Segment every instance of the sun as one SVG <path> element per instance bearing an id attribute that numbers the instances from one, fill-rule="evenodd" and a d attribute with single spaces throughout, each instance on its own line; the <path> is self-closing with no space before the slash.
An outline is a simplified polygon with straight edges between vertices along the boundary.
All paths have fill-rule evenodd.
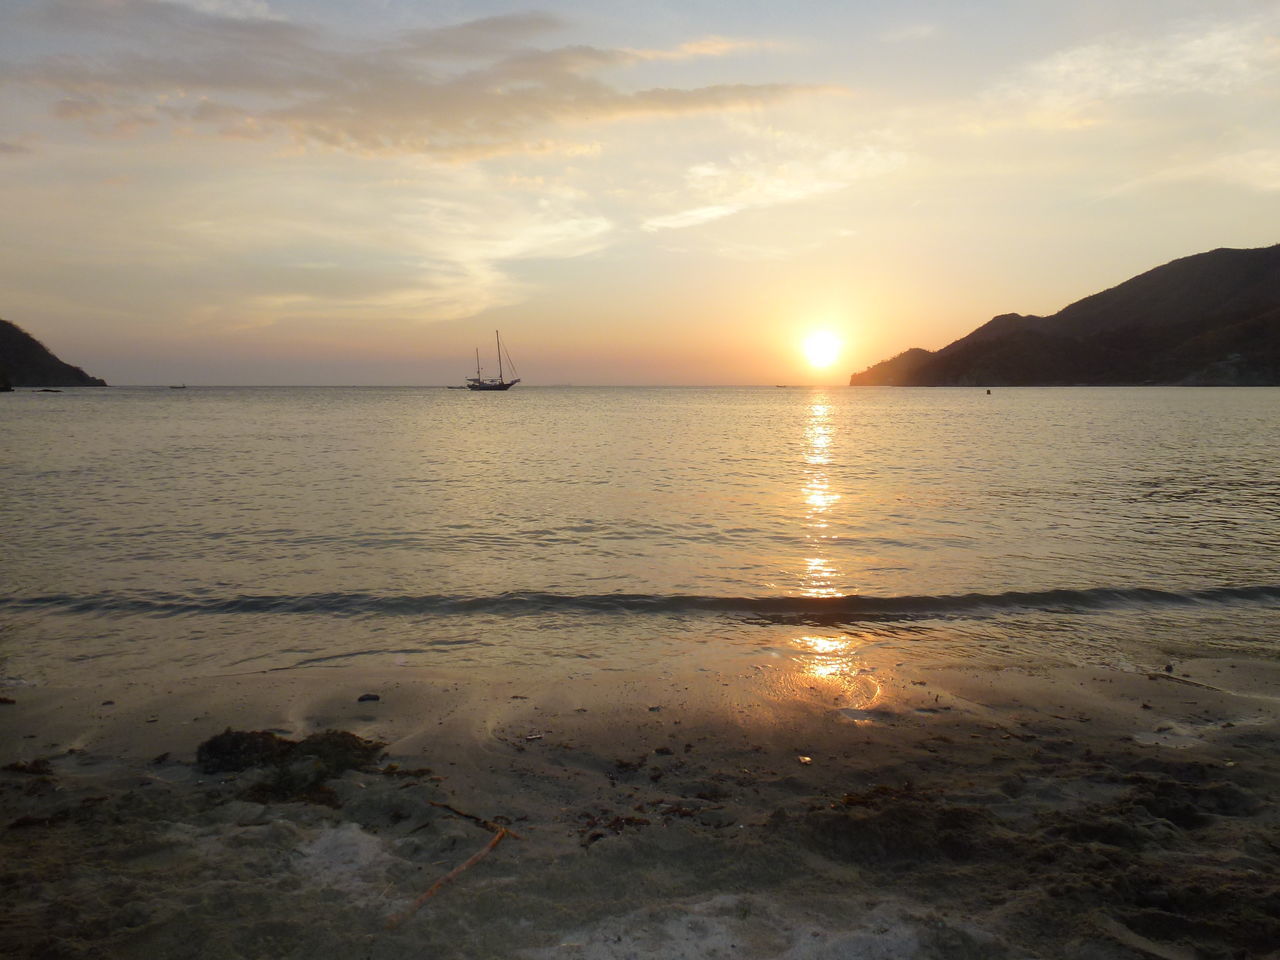
<path id="1" fill-rule="evenodd" d="M 802 349 L 810 365 L 816 368 L 824 368 L 832 366 L 839 358 L 842 345 L 840 338 L 830 331 L 824 330 L 812 333 L 806 337 L 802 344 Z"/>

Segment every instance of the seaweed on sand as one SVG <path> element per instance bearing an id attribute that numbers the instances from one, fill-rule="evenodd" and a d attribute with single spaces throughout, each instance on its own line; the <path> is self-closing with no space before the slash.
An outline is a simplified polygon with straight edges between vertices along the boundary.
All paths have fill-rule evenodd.
<path id="1" fill-rule="evenodd" d="M 282 761 L 296 745 L 296 741 L 287 740 L 267 731 L 234 731 L 228 727 L 225 731 L 201 743 L 197 749 L 196 759 L 199 769 L 206 774 L 243 771 L 252 767 L 269 765 Z"/>

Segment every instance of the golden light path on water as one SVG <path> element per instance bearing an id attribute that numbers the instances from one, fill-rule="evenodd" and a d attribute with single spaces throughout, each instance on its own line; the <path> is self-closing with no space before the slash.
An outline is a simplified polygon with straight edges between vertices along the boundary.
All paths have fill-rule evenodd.
<path id="1" fill-rule="evenodd" d="M 805 560 L 806 567 L 801 576 L 801 594 L 810 597 L 834 597 L 843 595 L 836 585 L 842 574 L 830 558 L 828 549 L 830 514 L 840 502 L 842 496 L 833 490 L 830 473 L 834 428 L 831 407 L 825 394 L 818 393 L 810 407 L 804 431 L 805 444 L 802 495 L 805 506 L 804 521 L 810 554 Z"/>
<path id="2" fill-rule="evenodd" d="M 803 596 L 818 598 L 843 596 L 845 592 L 840 586 L 844 576 L 830 552 L 832 514 L 842 500 L 842 495 L 834 490 L 830 471 L 836 435 L 831 403 L 825 393 L 818 393 L 810 405 L 805 423 L 801 496 L 804 504 L 803 521 L 809 550 L 800 573 L 800 588 Z M 883 697 L 884 689 L 860 653 L 863 642 L 847 635 L 801 635 L 791 642 L 799 654 L 799 670 L 791 682 L 809 688 L 821 685 L 823 694 L 836 699 L 852 719 L 861 722 L 858 715 L 875 707 Z"/>

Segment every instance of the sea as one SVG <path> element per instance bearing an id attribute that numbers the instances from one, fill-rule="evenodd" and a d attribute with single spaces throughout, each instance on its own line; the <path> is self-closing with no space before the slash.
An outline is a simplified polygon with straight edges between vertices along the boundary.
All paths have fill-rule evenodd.
<path id="1" fill-rule="evenodd" d="M 0 395 L 0 677 L 9 683 L 48 684 L 164 676 L 191 678 L 352 665 L 501 671 L 656 670 L 713 655 L 804 655 L 823 640 L 910 646 L 914 656 L 983 666 L 1096 665 L 1145 670 L 1193 656 L 1280 657 L 1280 388 L 600 388 L 519 386 L 506 394 L 426 388 L 92 388 Z"/>

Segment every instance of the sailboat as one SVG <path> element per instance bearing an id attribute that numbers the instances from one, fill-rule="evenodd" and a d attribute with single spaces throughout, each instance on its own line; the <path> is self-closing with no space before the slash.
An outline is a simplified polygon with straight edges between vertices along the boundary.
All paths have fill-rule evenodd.
<path id="1" fill-rule="evenodd" d="M 499 369 L 499 375 L 495 378 L 486 378 L 482 376 L 478 348 L 476 352 L 476 377 L 466 378 L 466 385 L 469 390 L 476 391 L 505 391 L 521 381 L 518 377 L 510 380 L 505 379 L 503 360 L 505 353 L 498 331 L 495 330 L 495 336 Z M 509 356 L 506 354 L 507 364 L 515 372 Z"/>

